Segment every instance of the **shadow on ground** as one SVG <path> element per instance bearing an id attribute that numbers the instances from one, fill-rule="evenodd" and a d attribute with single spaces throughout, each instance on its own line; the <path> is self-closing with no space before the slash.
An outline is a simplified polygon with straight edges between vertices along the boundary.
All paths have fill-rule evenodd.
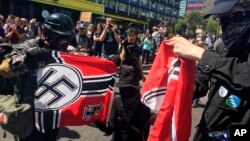
<path id="1" fill-rule="evenodd" d="M 79 139 L 81 136 L 79 133 L 73 130 L 68 129 L 70 128 L 64 127 L 62 128 L 60 128 L 60 133 L 57 138 L 58 139 L 66 137 L 70 139 Z M 67 140 L 70 141 L 72 140 Z"/>

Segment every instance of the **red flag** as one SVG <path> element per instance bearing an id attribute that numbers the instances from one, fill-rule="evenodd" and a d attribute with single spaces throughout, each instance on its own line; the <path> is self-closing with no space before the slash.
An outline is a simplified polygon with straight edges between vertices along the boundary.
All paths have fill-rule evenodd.
<path id="1" fill-rule="evenodd" d="M 195 61 L 181 59 L 177 59 L 174 54 L 172 46 L 167 46 L 166 41 L 162 42 L 162 43 L 154 62 L 147 78 L 141 90 L 142 94 L 142 101 L 152 109 L 158 112 L 157 117 L 150 134 L 148 141 L 188 141 L 190 136 L 191 128 L 191 107 L 194 81 L 195 65 Z"/>
<path id="2" fill-rule="evenodd" d="M 60 127 L 67 126 L 84 125 L 92 123 L 97 119 L 104 122 L 107 121 L 113 97 L 113 90 L 116 72 L 116 65 L 111 61 L 104 59 L 75 55 L 53 51 L 50 58 L 45 61 L 47 65 L 37 71 L 37 83 L 38 87 L 35 96 L 35 123 L 38 130 L 43 132 Z"/>

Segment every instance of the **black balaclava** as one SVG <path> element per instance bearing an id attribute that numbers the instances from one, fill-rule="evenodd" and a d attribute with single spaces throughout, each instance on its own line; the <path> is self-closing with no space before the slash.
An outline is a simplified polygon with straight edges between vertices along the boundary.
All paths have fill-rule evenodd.
<path id="1" fill-rule="evenodd" d="M 246 12 L 238 11 L 240 12 L 236 12 L 228 16 L 224 16 L 220 17 L 220 22 L 222 29 L 222 39 L 225 45 L 229 50 L 227 55 L 228 57 L 232 56 L 233 57 L 237 57 L 241 56 L 248 47 L 245 44 L 248 40 L 250 33 L 249 35 L 250 29 L 250 12 Z"/>

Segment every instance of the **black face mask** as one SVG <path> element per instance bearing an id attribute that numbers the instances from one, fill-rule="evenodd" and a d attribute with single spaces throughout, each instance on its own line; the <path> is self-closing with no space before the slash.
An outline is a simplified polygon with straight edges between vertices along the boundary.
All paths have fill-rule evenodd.
<path id="1" fill-rule="evenodd" d="M 248 32 L 250 28 L 250 12 L 236 12 L 231 15 L 227 16 L 224 16 L 220 17 L 220 22 L 222 29 L 222 39 L 227 48 L 230 48 L 244 41 L 242 41 L 242 38 L 245 37 Z"/>
<path id="2" fill-rule="evenodd" d="M 73 38 L 73 36 L 60 36 L 62 37 L 58 37 L 50 41 L 51 48 L 54 50 L 61 51 L 65 52 L 66 51 L 68 46 L 71 42 Z"/>

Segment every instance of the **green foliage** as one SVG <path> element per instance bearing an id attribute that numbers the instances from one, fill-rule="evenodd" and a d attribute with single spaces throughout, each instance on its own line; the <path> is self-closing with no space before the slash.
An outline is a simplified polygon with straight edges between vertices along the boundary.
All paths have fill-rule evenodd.
<path id="1" fill-rule="evenodd" d="M 192 12 L 186 16 L 188 24 L 188 28 L 194 31 L 199 27 L 202 27 L 200 28 L 204 27 L 205 22 L 204 15 L 197 12 Z"/>
<path id="2" fill-rule="evenodd" d="M 190 12 L 192 13 L 188 13 L 184 18 L 180 18 L 175 26 L 175 32 L 182 35 L 183 36 L 187 38 L 191 38 L 196 37 L 196 31 L 198 28 L 204 30 L 207 26 L 207 21 L 208 20 L 204 19 L 204 14 L 203 14 L 196 12 Z"/>
<path id="3" fill-rule="evenodd" d="M 175 32 L 178 34 L 183 35 L 185 32 L 188 26 L 187 24 L 187 20 L 183 18 L 181 19 L 179 19 L 175 26 Z"/>
<path id="4" fill-rule="evenodd" d="M 217 34 L 219 29 L 219 25 L 218 21 L 212 20 L 214 19 L 209 19 L 207 24 L 206 29 L 207 33 L 212 34 Z"/>

